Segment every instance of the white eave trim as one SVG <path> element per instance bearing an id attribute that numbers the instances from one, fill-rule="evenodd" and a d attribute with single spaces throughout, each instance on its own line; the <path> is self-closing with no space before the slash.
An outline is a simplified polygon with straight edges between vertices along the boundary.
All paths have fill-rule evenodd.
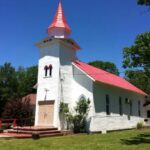
<path id="1" fill-rule="evenodd" d="M 36 83 L 33 87 L 33 89 L 37 89 L 38 87 L 38 83 Z"/>
<path id="2" fill-rule="evenodd" d="M 73 61 L 72 64 L 74 66 L 84 74 L 88 77 L 94 82 L 97 81 L 89 75 L 84 71 L 77 66 Z"/>

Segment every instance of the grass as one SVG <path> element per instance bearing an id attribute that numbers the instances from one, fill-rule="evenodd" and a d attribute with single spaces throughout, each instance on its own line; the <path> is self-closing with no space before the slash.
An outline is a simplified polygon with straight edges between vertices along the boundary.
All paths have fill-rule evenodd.
<path id="1" fill-rule="evenodd" d="M 93 134 L 89 135 L 83 134 L 69 136 L 57 137 L 47 138 L 43 138 L 39 140 L 25 139 L 21 139 L 15 140 L 17 139 L 11 140 L 0 140 L 0 150 L 150 150 L 150 130 L 129 130 L 125 131 L 122 131 L 109 133 L 104 135 L 100 134 Z"/>

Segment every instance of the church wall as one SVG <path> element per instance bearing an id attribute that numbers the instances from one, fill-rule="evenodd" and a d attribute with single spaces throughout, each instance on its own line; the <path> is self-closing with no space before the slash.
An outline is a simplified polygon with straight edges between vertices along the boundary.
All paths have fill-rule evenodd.
<path id="1" fill-rule="evenodd" d="M 72 64 L 72 60 L 73 62 L 76 54 L 75 50 L 73 50 L 63 45 L 61 45 L 60 50 L 60 82 L 61 100 L 62 100 L 66 103 L 71 103 L 72 96 L 71 92 L 72 94 L 72 89 L 73 75 Z"/>
<path id="2" fill-rule="evenodd" d="M 94 101 L 95 115 L 91 117 L 90 124 L 90 131 L 93 132 L 107 130 L 116 130 L 121 129 L 137 127 L 136 126 L 139 121 L 144 121 L 145 115 L 145 111 L 143 107 L 144 102 L 145 98 L 142 95 L 115 87 L 114 87 L 110 85 L 102 84 L 98 83 L 94 83 Z M 110 115 L 107 115 L 106 112 L 106 94 L 110 95 L 109 96 L 110 102 Z M 130 108 L 130 104 L 127 104 L 125 101 L 126 98 L 129 98 L 132 102 L 132 114 L 129 121 Z M 119 113 L 119 97 L 123 98 L 122 99 L 122 108 L 123 113 L 122 117 Z M 141 109 L 141 117 L 139 117 L 138 112 L 138 101 L 142 102 L 140 107 Z"/>
<path id="3" fill-rule="evenodd" d="M 90 104 L 90 108 L 89 115 L 88 117 L 92 116 L 94 112 L 94 108 L 93 104 L 94 106 L 93 99 L 93 81 L 84 73 L 79 69 L 77 69 L 77 68 L 73 66 L 73 75 L 74 73 L 73 78 L 74 78 L 72 92 L 72 97 L 73 101 L 70 105 L 73 107 L 76 106 L 76 102 L 78 102 L 81 97 L 82 96 L 83 96 L 87 99 L 89 99 L 91 103 Z"/>
<path id="4" fill-rule="evenodd" d="M 56 41 L 58 42 L 53 41 L 53 43 L 48 46 L 48 44 L 44 47 L 40 49 L 39 67 L 38 78 L 37 100 L 36 110 L 36 115 L 37 113 L 38 115 L 39 109 L 38 101 L 42 101 L 46 99 L 47 100 L 53 100 L 55 101 L 54 106 L 54 126 L 59 128 L 60 130 L 59 110 L 60 101 L 64 101 L 66 103 L 72 103 L 72 89 L 73 79 L 72 66 L 72 62 L 76 57 L 76 51 L 72 49 L 68 46 L 57 40 Z M 52 73 L 52 77 L 45 77 L 45 73 L 44 69 L 45 65 L 50 65 L 50 63 L 53 67 Z M 39 125 L 38 122 L 37 118 L 37 114 L 36 117 L 35 125 Z M 45 90 L 46 89 L 48 90 L 47 94 Z"/>
<path id="5" fill-rule="evenodd" d="M 47 100 L 53 100 L 57 99 L 58 91 L 57 93 L 57 88 L 53 88 L 54 85 L 56 87 L 58 83 L 59 73 L 59 55 L 59 45 L 57 44 L 53 45 L 49 46 L 51 47 L 47 47 L 40 49 L 39 56 L 38 73 L 38 90 L 41 92 L 37 92 L 37 99 L 38 101 L 46 99 L 45 98 L 45 88 L 49 90 L 47 93 Z M 48 75 L 46 78 L 45 76 L 45 72 L 44 68 L 47 64 L 48 67 L 50 64 L 53 66 L 52 72 L 52 76 L 51 77 Z M 51 83 L 53 84 L 48 84 Z M 47 73 L 49 74 L 49 72 Z"/>
<path id="6" fill-rule="evenodd" d="M 71 49 L 69 46 L 64 46 L 66 45 L 62 44 L 60 46 L 60 62 L 61 66 L 69 66 L 67 65 L 71 66 L 73 61 L 75 60 L 76 56 L 76 50 Z"/>
<path id="7" fill-rule="evenodd" d="M 38 68 L 38 86 L 37 91 L 36 112 L 36 116 L 35 125 L 37 125 L 38 120 L 37 120 L 39 108 L 38 102 L 40 101 L 49 100 L 53 100 L 55 101 L 54 106 L 54 125 L 57 125 L 57 118 L 59 117 L 56 117 L 58 110 L 58 105 L 59 97 L 58 93 L 59 87 L 58 89 L 59 79 L 59 69 L 60 65 L 59 56 L 59 44 L 53 44 L 55 45 L 48 46 L 44 48 L 40 49 L 39 63 Z M 45 72 L 44 68 L 47 64 L 49 67 L 50 63 L 53 67 L 52 72 L 52 76 L 45 77 Z M 47 89 L 47 93 L 46 91 Z M 49 72 L 48 73 L 49 75 Z"/>

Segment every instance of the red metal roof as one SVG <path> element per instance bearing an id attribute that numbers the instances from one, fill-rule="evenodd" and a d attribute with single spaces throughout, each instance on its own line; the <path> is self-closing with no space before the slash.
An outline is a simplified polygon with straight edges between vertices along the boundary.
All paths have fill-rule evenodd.
<path id="1" fill-rule="evenodd" d="M 118 76 L 113 74 L 97 68 L 82 62 L 79 61 L 75 61 L 77 62 L 72 63 L 86 73 L 92 78 L 96 81 L 99 82 L 107 84 L 121 88 L 135 92 L 143 95 L 147 95 L 147 94 L 127 81 L 124 79 Z"/>
<path id="2" fill-rule="evenodd" d="M 64 28 L 66 32 L 70 33 L 71 31 L 69 26 L 66 20 L 62 6 L 61 1 L 60 1 L 57 9 L 56 12 L 54 19 L 52 23 L 48 28 L 48 33 L 54 28 Z"/>

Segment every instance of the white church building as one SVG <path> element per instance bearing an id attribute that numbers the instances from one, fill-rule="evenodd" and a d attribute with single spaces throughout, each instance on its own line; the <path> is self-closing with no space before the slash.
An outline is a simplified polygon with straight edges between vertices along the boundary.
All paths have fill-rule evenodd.
<path id="1" fill-rule="evenodd" d="M 62 101 L 68 105 L 71 110 L 76 106 L 76 102 L 80 100 L 81 96 L 91 101 L 90 106 L 90 110 L 88 115 L 89 125 L 89 131 L 92 132 L 114 130 L 132 128 L 136 127 L 137 123 L 145 120 L 145 111 L 143 105 L 145 102 L 145 96 L 148 95 L 124 79 L 120 77 L 77 60 L 76 53 L 80 50 L 80 46 L 70 37 L 71 30 L 65 18 L 64 13 L 61 2 L 60 1 L 54 18 L 51 25 L 48 28 L 48 36 L 40 41 L 36 45 L 39 49 L 38 79 L 37 86 L 36 112 L 35 115 L 35 126 L 52 126 L 61 129 L 59 114 L 59 106 Z"/>

